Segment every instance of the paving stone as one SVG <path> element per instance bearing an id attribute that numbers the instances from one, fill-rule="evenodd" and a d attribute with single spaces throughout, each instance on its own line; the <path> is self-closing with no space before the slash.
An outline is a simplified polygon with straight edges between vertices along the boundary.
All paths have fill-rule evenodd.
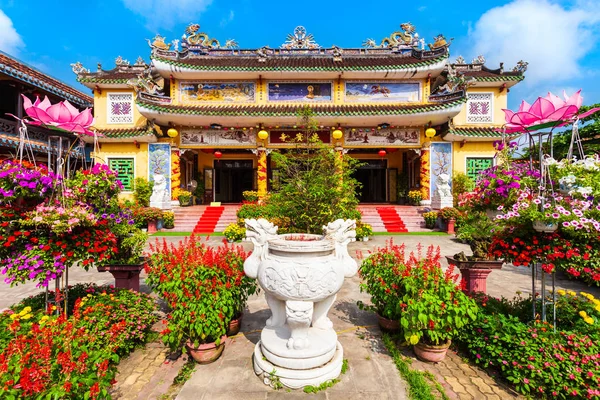
<path id="1" fill-rule="evenodd" d="M 464 386 L 459 382 L 457 378 L 453 377 L 445 377 L 445 379 L 450 386 L 451 386 L 452 390 L 458 394 L 467 394 L 467 393 Z"/>
<path id="2" fill-rule="evenodd" d="M 478 390 L 476 386 L 472 385 L 465 385 L 465 389 L 469 395 L 470 395 L 475 399 L 481 399 L 485 398 L 485 395 Z"/>
<path id="3" fill-rule="evenodd" d="M 127 377 L 123 383 L 123 386 L 130 386 L 134 385 L 137 380 L 141 375 L 140 373 L 133 373 Z"/>
<path id="4" fill-rule="evenodd" d="M 493 394 L 486 394 L 486 399 L 489 400 L 504 400 L 498 396 L 499 395 Z"/>
<path id="5" fill-rule="evenodd" d="M 477 377 L 473 377 L 472 379 L 471 377 L 471 382 L 473 382 L 482 393 L 487 394 L 493 394 L 493 392 L 490 386 L 481 378 Z"/>
<path id="6" fill-rule="evenodd" d="M 405 398 L 399 396 L 404 396 L 404 393 L 397 395 L 379 392 L 362 392 L 358 393 L 336 392 L 331 392 L 328 388 L 327 393 L 327 400 L 394 400 L 400 398 Z"/>
<path id="7" fill-rule="evenodd" d="M 272 391 L 268 393 L 266 398 L 269 400 L 278 400 L 301 399 L 306 400 L 308 395 L 310 399 L 322 400 L 326 400 L 327 396 L 325 392 L 321 392 L 315 393 L 309 395 L 301 391 L 296 391 L 288 392 L 284 389 L 276 391 Z"/>
<path id="8" fill-rule="evenodd" d="M 267 392 L 250 392 L 246 391 L 242 392 L 237 392 L 227 391 L 229 392 L 217 393 L 206 393 L 202 399 L 203 400 L 237 400 L 235 399 L 244 400 L 262 400 L 267 399 Z"/>

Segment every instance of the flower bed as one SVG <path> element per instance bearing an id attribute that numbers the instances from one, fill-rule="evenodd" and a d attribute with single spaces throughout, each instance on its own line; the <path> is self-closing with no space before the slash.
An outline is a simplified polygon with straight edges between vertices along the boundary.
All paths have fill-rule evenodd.
<path id="1" fill-rule="evenodd" d="M 116 374 L 116 365 L 121 357 L 131 352 L 135 346 L 146 341 L 152 325 L 157 320 L 154 312 L 156 308 L 155 302 L 147 295 L 134 292 L 92 285 L 77 285 L 70 290 L 70 300 L 73 304 L 71 315 L 50 315 L 44 311 L 44 294 L 27 299 L 0 314 L 0 388 L 6 398 L 28 398 L 93 399 L 109 397 L 108 393 Z"/>
<path id="2" fill-rule="evenodd" d="M 558 291 L 557 302 L 557 333 L 551 325 L 537 321 L 531 322 L 531 299 L 518 298 L 511 301 L 482 296 L 477 299 L 481 311 L 477 320 L 472 326 L 462 332 L 458 341 L 471 359 L 484 367 L 494 368 L 521 393 L 544 398 L 571 399 L 599 398 L 600 394 L 600 332 L 598 328 L 600 321 L 600 301 L 588 294 L 571 292 Z"/>

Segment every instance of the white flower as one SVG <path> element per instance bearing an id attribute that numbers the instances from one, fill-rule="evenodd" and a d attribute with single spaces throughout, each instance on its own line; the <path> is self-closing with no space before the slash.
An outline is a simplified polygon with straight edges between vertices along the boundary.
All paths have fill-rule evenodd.
<path id="1" fill-rule="evenodd" d="M 573 175 L 568 175 L 564 177 L 559 179 L 559 183 L 562 184 L 573 184 L 576 182 L 577 178 Z"/>
<path id="2" fill-rule="evenodd" d="M 588 187 L 590 186 L 586 187 L 581 187 L 577 188 L 577 192 L 581 194 L 583 196 L 587 196 L 591 195 L 592 191 L 593 191 L 592 187 Z"/>
<path id="3" fill-rule="evenodd" d="M 547 156 L 544 159 L 543 164 L 547 166 L 554 165 L 558 164 L 557 159 L 556 161 L 553 157 Z"/>

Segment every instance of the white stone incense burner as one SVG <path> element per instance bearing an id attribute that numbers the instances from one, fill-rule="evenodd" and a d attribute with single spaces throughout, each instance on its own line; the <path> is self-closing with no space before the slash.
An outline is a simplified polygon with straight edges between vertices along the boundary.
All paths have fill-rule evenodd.
<path id="1" fill-rule="evenodd" d="M 264 292 L 272 315 L 268 320 L 254 351 L 254 371 L 269 385 L 274 385 L 273 379 L 290 388 L 299 388 L 310 385 L 317 386 L 340 375 L 343 361 L 343 350 L 327 314 L 333 304 L 346 276 L 351 277 L 357 272 L 358 266 L 348 253 L 347 246 L 355 237 L 355 220 L 337 220 L 324 227 L 324 235 L 302 234 L 291 234 L 277 235 L 277 227 L 264 219 L 246 221 L 247 237 L 254 243 L 254 250 L 244 264 L 244 271 L 249 277 L 256 278 Z"/>

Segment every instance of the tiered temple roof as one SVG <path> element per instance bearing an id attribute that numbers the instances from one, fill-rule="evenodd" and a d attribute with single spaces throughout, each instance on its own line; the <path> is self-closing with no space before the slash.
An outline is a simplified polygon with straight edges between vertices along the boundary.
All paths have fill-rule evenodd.
<path id="1" fill-rule="evenodd" d="M 93 99 L 89 96 L 48 75 L 43 73 L 32 67 L 12 57 L 5 53 L 0 51 L 0 75 L 6 75 L 27 85 L 30 85 L 57 96 L 62 99 L 65 99 L 81 107 L 91 107 L 93 104 Z"/>

